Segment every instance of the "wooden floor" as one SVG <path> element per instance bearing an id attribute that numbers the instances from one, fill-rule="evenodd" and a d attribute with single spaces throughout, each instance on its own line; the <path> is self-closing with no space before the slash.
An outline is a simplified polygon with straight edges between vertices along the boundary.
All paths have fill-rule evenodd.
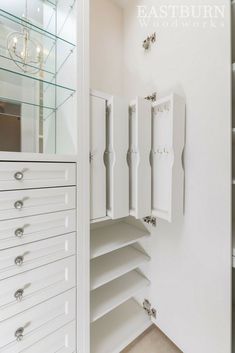
<path id="1" fill-rule="evenodd" d="M 153 326 L 148 330 L 135 341 L 126 349 L 121 353 L 182 353 L 163 333 L 154 326 Z"/>

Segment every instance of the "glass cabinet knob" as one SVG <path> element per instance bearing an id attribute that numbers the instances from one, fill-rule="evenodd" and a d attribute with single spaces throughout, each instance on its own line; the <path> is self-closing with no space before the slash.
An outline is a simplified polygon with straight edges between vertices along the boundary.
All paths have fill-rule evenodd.
<path id="1" fill-rule="evenodd" d="M 14 295 L 15 299 L 19 302 L 22 301 L 23 297 L 24 291 L 23 289 L 20 289 L 16 291 Z"/>
<path id="2" fill-rule="evenodd" d="M 22 265 L 24 261 L 24 257 L 23 256 L 19 256 L 15 258 L 15 263 L 17 266 L 21 266 Z"/>
<path id="3" fill-rule="evenodd" d="M 15 180 L 20 181 L 23 179 L 24 175 L 22 172 L 16 172 L 14 175 Z"/>
<path id="4" fill-rule="evenodd" d="M 24 229 L 23 228 L 19 228 L 15 230 L 15 236 L 19 238 L 23 237 L 24 233 Z"/>
<path id="5" fill-rule="evenodd" d="M 24 205 L 23 203 L 24 202 L 19 200 L 15 202 L 14 205 L 15 209 L 19 209 L 18 210 L 22 209 Z"/>
<path id="6" fill-rule="evenodd" d="M 23 329 L 22 327 L 18 329 L 15 331 L 15 336 L 17 341 L 19 342 L 23 340 L 24 327 Z"/>

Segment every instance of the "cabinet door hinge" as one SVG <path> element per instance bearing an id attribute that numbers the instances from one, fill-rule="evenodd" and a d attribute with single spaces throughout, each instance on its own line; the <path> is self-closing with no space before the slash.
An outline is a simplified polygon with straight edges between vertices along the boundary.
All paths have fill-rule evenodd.
<path id="1" fill-rule="evenodd" d="M 151 225 L 155 227 L 157 226 L 157 221 L 156 217 L 150 216 L 146 217 L 143 219 L 144 222 Z"/>
<path id="2" fill-rule="evenodd" d="M 145 299 L 143 303 L 143 307 L 144 309 L 150 317 L 152 317 L 156 319 L 157 313 L 155 308 L 152 308 L 152 306 L 150 302 L 146 299 Z"/>

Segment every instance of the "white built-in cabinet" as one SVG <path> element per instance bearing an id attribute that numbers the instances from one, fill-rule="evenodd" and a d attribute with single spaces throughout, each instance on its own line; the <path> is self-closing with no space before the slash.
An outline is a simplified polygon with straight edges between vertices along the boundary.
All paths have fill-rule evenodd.
<path id="1" fill-rule="evenodd" d="M 175 94 L 162 98 L 153 103 L 143 98 L 139 97 L 129 102 L 123 97 L 110 96 L 106 93 L 98 92 L 92 90 L 90 96 L 90 166 L 91 212 L 90 216 L 93 223 L 110 219 L 114 220 L 132 216 L 137 219 L 154 216 L 172 223 L 175 217 L 183 214 L 184 202 L 184 183 L 183 154 L 185 142 L 185 103 L 183 98 Z"/>
<path id="2" fill-rule="evenodd" d="M 92 90 L 90 94 L 90 194 L 91 206 L 90 263 L 90 321 L 91 353 L 118 353 L 153 323 L 156 323 L 157 301 L 150 303 L 149 298 L 157 298 L 156 293 L 152 293 L 150 269 L 152 257 L 158 255 L 151 247 L 151 233 L 143 218 L 162 219 L 168 222 L 173 222 L 183 216 L 184 198 L 184 183 L 183 154 L 185 142 L 185 102 L 182 97 L 172 94 L 152 102 L 140 96 L 128 102 L 127 98 Z"/>
<path id="3" fill-rule="evenodd" d="M 50 162 L 39 161 L 32 155 L 32 160 L 24 161 L 5 160 L 0 162 L 0 187 L 1 191 L 0 214 L 0 313 L 0 352 L 5 353 L 16 353 L 25 352 L 32 353 L 45 351 L 51 353 L 58 351 L 66 353 L 72 353 L 76 351 L 76 324 L 77 280 L 76 276 L 77 256 L 77 224 L 76 220 L 77 210 L 76 196 L 77 188 L 77 169 L 76 158 L 58 161 L 51 158 Z M 17 159 L 17 153 L 12 157 Z"/>
<path id="4" fill-rule="evenodd" d="M 82 351 L 81 345 L 82 327 L 78 329 L 78 313 L 83 304 L 80 299 L 83 285 L 77 277 L 81 278 L 78 263 L 82 257 L 82 253 L 78 256 L 78 247 L 82 240 L 77 231 L 79 215 L 77 205 L 82 203 L 79 198 L 83 191 L 81 183 L 79 194 L 77 184 L 81 179 L 82 161 L 78 164 L 78 125 L 82 126 L 80 115 L 82 108 L 78 108 L 77 99 L 81 94 L 83 81 L 78 79 L 78 70 L 82 78 L 82 62 L 78 57 L 78 45 L 82 44 L 82 33 L 83 3 L 76 0 L 14 1 L 0 1 L 0 45 L 1 49 L 0 68 L 0 235 L 0 353 L 56 353 L 73 353 Z"/>

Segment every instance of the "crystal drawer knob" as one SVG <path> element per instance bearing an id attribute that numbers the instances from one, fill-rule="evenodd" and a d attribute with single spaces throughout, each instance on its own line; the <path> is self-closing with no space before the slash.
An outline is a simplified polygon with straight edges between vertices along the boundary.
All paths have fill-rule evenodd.
<path id="1" fill-rule="evenodd" d="M 24 261 L 24 257 L 23 256 L 19 256 L 15 258 L 15 263 L 17 266 L 21 266 L 22 265 Z"/>
<path id="2" fill-rule="evenodd" d="M 17 172 L 14 174 L 14 178 L 18 181 L 21 181 L 23 179 L 24 175 L 22 172 Z"/>
<path id="3" fill-rule="evenodd" d="M 23 289 L 20 289 L 16 291 L 14 295 L 15 299 L 19 302 L 22 301 L 23 297 L 24 291 Z"/>
<path id="4" fill-rule="evenodd" d="M 15 209 L 18 209 L 19 210 L 23 208 L 23 205 L 24 207 L 23 201 L 16 201 L 14 204 Z"/>
<path id="5" fill-rule="evenodd" d="M 17 329 L 15 333 L 16 340 L 19 342 L 23 340 L 23 338 L 24 328 L 20 327 L 22 328 Z"/>
<path id="6" fill-rule="evenodd" d="M 19 228 L 15 230 L 15 236 L 19 238 L 23 237 L 24 233 L 24 229 L 23 228 Z"/>

